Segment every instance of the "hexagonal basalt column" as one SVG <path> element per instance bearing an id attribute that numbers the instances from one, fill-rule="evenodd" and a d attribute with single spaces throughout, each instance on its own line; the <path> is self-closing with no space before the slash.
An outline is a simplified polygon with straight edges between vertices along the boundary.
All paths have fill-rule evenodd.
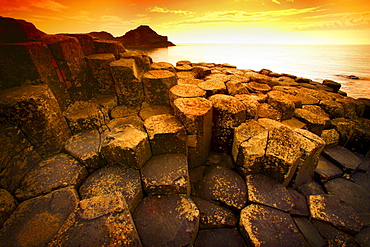
<path id="1" fill-rule="evenodd" d="M 203 90 L 198 87 L 199 86 L 188 84 L 183 84 L 179 85 L 176 85 L 171 88 L 169 92 L 169 94 L 171 106 L 173 106 L 173 101 L 178 98 L 183 98 L 206 97 L 206 91 Z"/>
<path id="2" fill-rule="evenodd" d="M 188 134 L 188 151 L 189 167 L 195 167 L 203 164 L 206 160 L 210 151 L 210 147 L 212 123 L 212 104 L 210 101 L 203 98 L 179 98 L 174 101 L 174 110 L 175 114 L 181 121 L 184 124 Z"/>
<path id="3" fill-rule="evenodd" d="M 150 70 L 143 75 L 143 81 L 145 94 L 146 98 L 146 102 L 152 104 L 165 105 L 169 105 L 170 101 L 169 96 L 169 89 L 177 84 L 177 76 L 173 73 L 169 71 L 165 70 Z"/>
<path id="4" fill-rule="evenodd" d="M 94 81 L 93 87 L 95 92 L 93 93 L 103 93 L 105 94 L 115 92 L 115 87 L 114 82 L 110 68 L 110 63 L 116 60 L 115 59 L 114 55 L 110 53 L 106 53 L 102 54 L 93 54 L 86 57 L 87 63 Z"/>

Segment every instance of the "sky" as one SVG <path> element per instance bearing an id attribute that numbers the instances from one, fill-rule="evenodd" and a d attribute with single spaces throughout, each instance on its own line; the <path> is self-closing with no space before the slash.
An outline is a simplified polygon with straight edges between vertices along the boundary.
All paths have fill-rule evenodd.
<path id="1" fill-rule="evenodd" d="M 90 0 L 0 0 L 0 16 L 26 20 L 33 23 L 39 29 L 49 34 L 60 33 L 86 33 L 94 31 L 106 31 L 117 37 L 123 35 L 128 31 L 142 25 L 148 25 L 159 34 L 167 36 L 169 40 L 175 43 L 240 43 L 263 44 L 370 44 L 370 0 L 221 0 L 106 0 L 102 1 Z"/>

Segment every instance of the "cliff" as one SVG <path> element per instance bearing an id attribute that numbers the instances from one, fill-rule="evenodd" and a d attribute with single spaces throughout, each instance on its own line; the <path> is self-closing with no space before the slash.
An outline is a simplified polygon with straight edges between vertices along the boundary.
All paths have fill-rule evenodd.
<path id="1" fill-rule="evenodd" d="M 22 20 L 10 18 L 7 18 L 0 16 L 0 43 L 9 43 L 22 42 L 33 41 L 37 40 L 43 36 L 47 34 L 37 29 L 32 23 Z"/>
<path id="2" fill-rule="evenodd" d="M 142 25 L 137 28 L 129 31 L 124 35 L 115 39 L 121 42 L 122 42 L 125 47 L 151 47 L 155 48 L 162 47 L 174 46 L 173 42 L 168 41 L 168 37 L 167 36 L 163 36 L 158 34 L 148 26 L 144 25 Z"/>

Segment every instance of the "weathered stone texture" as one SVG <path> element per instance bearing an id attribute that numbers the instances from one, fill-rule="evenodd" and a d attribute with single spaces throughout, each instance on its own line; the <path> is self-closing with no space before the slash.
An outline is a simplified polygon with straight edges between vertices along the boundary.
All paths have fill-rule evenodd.
<path id="1" fill-rule="evenodd" d="M 144 121 L 148 118 L 155 115 L 169 114 L 173 115 L 173 110 L 171 107 L 164 105 L 152 105 L 145 102 L 143 102 L 139 115 Z"/>
<path id="2" fill-rule="evenodd" d="M 325 148 L 323 153 L 329 160 L 333 161 L 337 165 L 341 167 L 345 171 L 352 172 L 358 169 L 359 165 L 361 164 L 362 160 L 353 153 L 347 149 L 343 147 L 336 145 L 338 146 L 327 147 Z"/>
<path id="3" fill-rule="evenodd" d="M 194 247 L 244 247 L 246 246 L 245 242 L 239 232 L 236 228 L 222 228 L 218 229 L 211 229 L 203 230 L 199 231 Z"/>
<path id="4" fill-rule="evenodd" d="M 119 59 L 121 53 L 125 52 L 125 49 L 121 42 L 117 41 L 109 40 L 103 40 L 95 39 L 94 41 L 95 49 L 96 53 L 112 53 L 117 58 L 115 59 Z"/>
<path id="5" fill-rule="evenodd" d="M 94 81 L 93 85 L 94 93 L 101 93 L 105 94 L 110 93 L 115 93 L 115 85 L 110 68 L 110 63 L 116 60 L 115 59 L 114 55 L 110 53 L 106 53 L 104 54 L 92 54 L 86 57 L 87 64 L 90 70 L 90 72 Z"/>
<path id="6" fill-rule="evenodd" d="M 206 96 L 207 98 L 213 95 L 218 94 L 226 94 L 227 91 L 225 83 L 221 81 L 213 80 L 208 80 L 198 84 L 199 89 L 200 88 L 206 92 Z"/>
<path id="7" fill-rule="evenodd" d="M 324 239 L 320 234 L 315 227 L 307 218 L 301 217 L 294 217 L 293 219 L 299 229 L 307 242 L 311 246 L 321 247 L 326 245 L 324 244 L 326 244 Z"/>
<path id="8" fill-rule="evenodd" d="M 188 98 L 201 97 L 205 98 L 206 96 L 206 91 L 203 90 L 198 87 L 199 86 L 188 84 L 179 84 L 181 85 L 176 85 L 172 87 L 169 91 L 169 96 L 171 104 L 172 107 L 173 105 L 173 101 L 178 98 Z"/>
<path id="9" fill-rule="evenodd" d="M 162 195 L 179 194 L 183 194 L 190 195 L 190 186 L 188 168 L 187 161 L 187 157 L 183 154 L 163 154 L 154 156 L 142 167 L 141 172 L 142 179 L 145 192 L 149 195 Z"/>
<path id="10" fill-rule="evenodd" d="M 4 189 L 0 189 L 0 228 L 1 228 L 5 221 L 6 221 L 16 208 L 17 207 L 17 203 L 15 199 L 8 191 Z"/>
<path id="11" fill-rule="evenodd" d="M 176 71 L 174 67 L 171 63 L 165 62 L 155 62 L 151 64 L 150 69 L 153 70 L 167 70 L 171 72 L 176 73 Z"/>
<path id="12" fill-rule="evenodd" d="M 143 81 L 146 100 L 149 104 L 169 105 L 170 101 L 169 96 L 169 92 L 168 94 L 169 89 L 177 84 L 177 75 L 167 70 L 150 70 L 143 75 Z"/>
<path id="13" fill-rule="evenodd" d="M 112 110 L 110 113 L 111 118 L 115 119 L 117 118 L 121 118 L 131 116 L 136 116 L 139 114 L 140 108 L 139 106 L 121 105 L 119 105 L 112 109 Z"/>

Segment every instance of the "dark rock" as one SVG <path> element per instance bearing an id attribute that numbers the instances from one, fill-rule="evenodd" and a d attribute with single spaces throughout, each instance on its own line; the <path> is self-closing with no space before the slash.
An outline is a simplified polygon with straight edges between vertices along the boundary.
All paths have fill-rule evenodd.
<path id="1" fill-rule="evenodd" d="M 199 231 L 194 247 L 242 247 L 246 246 L 246 245 L 242 237 L 239 232 L 236 228 L 221 228 L 219 229 L 211 229 L 203 230 Z"/>
<path id="2" fill-rule="evenodd" d="M 31 171 L 29 171 L 22 181 L 19 188 L 16 190 L 15 195 L 21 201 L 44 194 L 46 194 L 54 190 L 65 187 L 70 186 L 78 187 L 87 176 L 88 173 L 85 167 L 72 157 L 66 154 L 58 154 L 37 164 Z"/>
<path id="3" fill-rule="evenodd" d="M 0 208 L 1 206 L 0 215 L 0 228 L 2 227 L 5 221 L 6 221 L 16 208 L 17 207 L 17 203 L 15 199 L 8 191 L 4 189 L 0 189 Z"/>
<path id="4" fill-rule="evenodd" d="M 300 77 L 299 77 L 294 80 L 298 83 L 310 83 L 313 81 L 311 79 Z"/>
<path id="5" fill-rule="evenodd" d="M 291 198 L 292 198 L 293 206 L 292 210 L 290 212 L 291 215 L 304 216 L 309 216 L 310 214 L 307 202 L 306 197 L 300 193 L 296 190 L 292 188 L 287 188 Z"/>
<path id="6" fill-rule="evenodd" d="M 114 55 L 110 53 L 104 53 L 100 54 L 92 54 L 86 57 L 87 64 L 90 70 L 90 72 L 94 81 L 93 86 L 95 93 L 105 93 L 103 94 L 111 93 L 115 93 L 115 85 L 114 81 L 110 67 L 111 62 L 115 61 Z"/>
<path id="7" fill-rule="evenodd" d="M 88 34 L 64 34 L 70 36 L 77 38 L 80 44 L 84 55 L 87 56 L 88 56 L 97 52 L 95 50 L 94 40 L 93 36 L 92 36 Z"/>
<path id="8" fill-rule="evenodd" d="M 121 192 L 131 212 L 133 212 L 141 199 L 143 195 L 139 171 L 132 169 L 123 167 L 119 165 L 112 165 L 110 166 L 106 166 L 92 173 L 82 184 L 79 189 L 80 194 L 82 199 L 93 198 L 91 197 L 100 196 L 111 195 L 117 192 Z"/>
<path id="9" fill-rule="evenodd" d="M 268 206 L 284 211 L 289 212 L 293 208 L 293 204 L 292 199 L 286 187 L 279 183 L 273 179 L 268 177 L 261 174 L 253 174 L 247 176 L 246 179 L 248 193 L 248 201 Z"/>
<path id="10" fill-rule="evenodd" d="M 370 246 L 370 227 L 366 227 L 357 234 L 355 238 L 357 244 L 359 244 L 361 246 Z"/>
<path id="11" fill-rule="evenodd" d="M 352 172 L 358 169 L 359 165 L 361 164 L 362 160 L 359 158 L 353 153 L 347 149 L 341 146 L 336 145 L 338 146 L 326 147 L 324 150 L 323 154 L 330 160 L 334 162 L 338 165 L 345 171 Z"/>
<path id="12" fill-rule="evenodd" d="M 338 92 L 341 87 L 341 84 L 332 80 L 323 80 L 322 84 L 327 86 L 333 89 L 334 92 Z"/>
<path id="13" fill-rule="evenodd" d="M 335 164 L 328 160 L 324 157 L 320 155 L 320 158 L 316 167 L 315 172 L 319 177 L 321 182 L 325 182 L 334 178 L 340 177 L 343 175 L 343 171 L 337 166 Z"/>
<path id="14" fill-rule="evenodd" d="M 116 107 L 118 104 L 118 102 L 117 97 L 115 93 L 110 93 L 112 94 L 99 94 L 94 97 L 90 99 L 90 102 L 97 104 L 99 108 L 104 108 L 106 112 L 110 113 L 112 109 Z"/>
<path id="15" fill-rule="evenodd" d="M 115 37 L 111 34 L 105 31 L 102 31 L 98 32 L 91 32 L 88 34 L 96 38 L 106 40 L 113 40 L 114 38 Z"/>
<path id="16" fill-rule="evenodd" d="M 141 246 L 140 239 L 137 232 L 131 215 L 122 195 L 115 193 L 117 194 L 106 196 L 100 196 L 87 199 L 80 201 L 77 213 L 75 213 L 52 240 L 49 244 L 49 246 L 126 246 Z"/>
<path id="17" fill-rule="evenodd" d="M 177 84 L 177 76 L 173 73 L 169 71 L 165 70 L 150 70 L 143 75 L 143 81 L 145 94 L 146 98 L 146 102 L 150 104 L 156 104 L 169 105 L 170 101 L 168 93 L 169 89 Z"/>
<path id="18" fill-rule="evenodd" d="M 198 208 L 200 213 L 200 228 L 212 228 L 231 227 L 235 227 L 237 223 L 237 219 L 233 211 L 228 208 L 221 206 L 200 198 L 196 197 L 192 197 L 192 199 Z"/>
<path id="19" fill-rule="evenodd" d="M 142 242 L 143 246 L 183 246 L 192 245 L 195 241 L 199 225 L 199 211 L 194 203 L 189 197 L 181 195 L 173 195 L 169 196 L 150 196 L 143 199 L 138 206 L 133 216 L 136 227 Z"/>
<path id="20" fill-rule="evenodd" d="M 185 194 L 190 196 L 190 184 L 188 170 L 187 157 L 183 154 L 163 154 L 154 156 L 141 168 L 141 173 L 142 181 L 144 188 L 145 192 L 149 195 L 160 195 L 181 194 Z"/>
<path id="21" fill-rule="evenodd" d="M 94 42 L 96 53 L 110 53 L 114 54 L 115 58 L 118 59 L 119 59 L 121 53 L 125 52 L 125 48 L 123 47 L 122 43 L 118 41 L 108 40 L 94 40 Z"/>
<path id="22" fill-rule="evenodd" d="M 350 233 L 358 233 L 362 229 L 363 225 L 357 212 L 348 204 L 333 195 L 309 195 L 308 200 L 311 216 L 312 218 L 330 223 L 339 228 Z"/>
<path id="23" fill-rule="evenodd" d="M 12 43 L 25 42 L 39 40 L 43 36 L 47 34 L 37 29 L 32 23 L 19 19 L 8 18 L 4 17 L 0 17 L 0 31 L 1 29 L 0 38 L 0 43 Z"/>
<path id="24" fill-rule="evenodd" d="M 298 187 L 298 191 L 302 193 L 303 195 L 307 197 L 310 195 L 320 195 L 325 194 L 325 192 L 322 187 L 321 185 L 314 181 L 311 182 L 306 184 L 304 184 Z"/>
<path id="25" fill-rule="evenodd" d="M 341 104 L 342 104 L 344 111 L 344 117 L 349 118 L 347 119 L 352 119 L 356 120 L 358 117 L 362 117 L 364 113 L 365 110 L 365 106 L 361 103 L 356 100 L 349 97 L 342 97 L 344 98 L 339 98 L 335 100 Z"/>
<path id="26" fill-rule="evenodd" d="M 206 200 L 220 202 L 229 206 L 239 209 L 243 208 L 247 202 L 247 190 L 246 185 L 244 181 L 239 174 L 230 169 L 224 167 L 218 166 L 214 166 L 209 169 L 205 174 L 200 186 L 199 197 L 200 197 Z"/>
<path id="27" fill-rule="evenodd" d="M 294 222 L 295 222 L 305 239 L 310 245 L 310 246 L 314 246 L 321 247 L 326 245 L 324 244 L 326 244 L 324 239 L 320 234 L 315 227 L 307 218 L 299 217 L 293 217 Z"/>
<path id="28" fill-rule="evenodd" d="M 366 98 L 360 98 L 356 100 L 358 101 L 364 105 L 364 110 L 363 117 L 367 119 L 370 119 L 370 99 Z"/>
<path id="29" fill-rule="evenodd" d="M 46 195 L 34 198 L 21 203 L 0 230 L 0 239 L 1 245 L 8 246 L 44 246 L 55 236 L 71 214 L 77 208 L 78 200 L 78 195 L 74 188 L 68 187 L 50 193 Z"/>
<path id="30" fill-rule="evenodd" d="M 254 246 L 304 246 L 303 242 L 299 233 L 299 231 L 290 215 L 279 210 L 265 206 L 256 204 L 250 204 L 241 211 L 240 221 L 240 225 L 249 245 Z"/>

